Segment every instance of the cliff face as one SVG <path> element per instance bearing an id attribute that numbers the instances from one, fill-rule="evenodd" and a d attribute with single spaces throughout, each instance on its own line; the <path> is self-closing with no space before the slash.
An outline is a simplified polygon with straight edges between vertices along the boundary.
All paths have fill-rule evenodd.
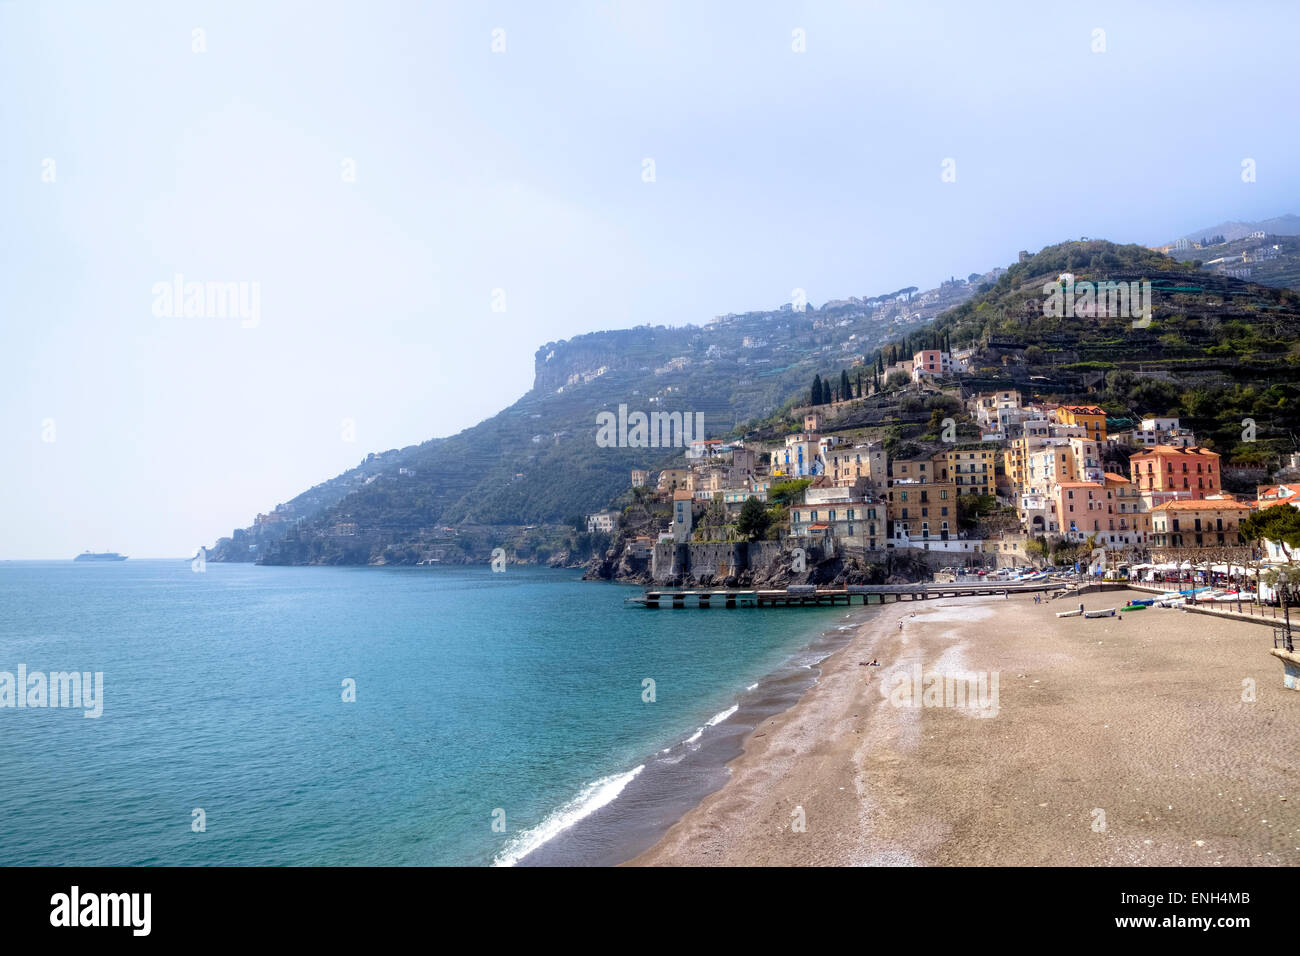
<path id="1" fill-rule="evenodd" d="M 836 375 L 900 328 L 897 316 L 886 317 L 858 303 L 834 309 L 750 313 L 699 327 L 646 327 L 585 335 L 541 347 L 535 355 L 535 387 L 497 415 L 457 435 L 371 456 L 358 467 L 313 489 L 315 499 L 270 533 L 256 525 L 220 541 L 213 560 L 254 560 L 280 564 L 414 563 L 430 551 L 441 551 L 448 563 L 502 543 L 489 533 L 471 549 L 462 529 L 562 524 L 602 507 L 628 488 L 631 468 L 662 469 L 683 454 L 680 448 L 603 447 L 596 442 L 597 414 L 626 405 L 630 411 L 679 413 L 703 417 L 706 438 L 727 436 L 742 422 L 771 414 L 817 374 Z"/>
<path id="2" fill-rule="evenodd" d="M 645 586 L 678 587 L 775 588 L 809 584 L 823 587 L 909 583 L 932 580 L 936 559 L 904 552 L 870 552 L 849 550 L 827 556 L 815 550 L 805 556 L 803 571 L 796 571 L 795 554 L 781 542 L 658 544 L 654 561 L 631 558 L 623 548 L 623 541 L 616 541 L 613 548 L 589 562 L 584 579 L 614 581 Z"/>

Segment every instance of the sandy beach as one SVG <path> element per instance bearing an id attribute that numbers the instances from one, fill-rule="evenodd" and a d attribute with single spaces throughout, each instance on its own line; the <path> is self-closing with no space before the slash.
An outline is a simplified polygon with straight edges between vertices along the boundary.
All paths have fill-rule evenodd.
<path id="1" fill-rule="evenodd" d="M 1162 608 L 1102 619 L 1056 618 L 1055 613 L 1078 605 L 1065 599 L 1038 604 L 1022 596 L 906 602 L 869 609 L 851 642 L 822 664 L 822 677 L 794 707 L 754 729 L 725 786 L 684 816 L 633 865 L 1284 865 L 1300 863 L 1300 735 L 1300 693 L 1285 689 L 1268 628 Z M 985 677 L 983 707 L 925 706 L 944 700 L 930 676 Z M 1121 607 L 1136 591 L 1085 595 L 1087 608 Z"/>

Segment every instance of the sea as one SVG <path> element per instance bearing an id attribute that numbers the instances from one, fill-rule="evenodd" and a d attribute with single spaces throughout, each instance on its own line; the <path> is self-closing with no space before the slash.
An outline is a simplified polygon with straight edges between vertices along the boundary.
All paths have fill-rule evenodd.
<path id="1" fill-rule="evenodd" d="M 86 707 L 0 707 L 0 865 L 612 865 L 651 847 L 673 822 L 726 781 L 726 767 L 757 723 L 795 703 L 817 677 L 819 662 L 847 640 L 867 610 L 838 608 L 649 610 L 624 603 L 638 588 L 579 580 L 579 572 L 531 567 L 268 567 L 210 562 L 199 572 L 186 560 L 130 560 L 120 563 L 0 562 L 0 674 L 73 672 L 101 674 L 102 714 L 88 718 Z"/>

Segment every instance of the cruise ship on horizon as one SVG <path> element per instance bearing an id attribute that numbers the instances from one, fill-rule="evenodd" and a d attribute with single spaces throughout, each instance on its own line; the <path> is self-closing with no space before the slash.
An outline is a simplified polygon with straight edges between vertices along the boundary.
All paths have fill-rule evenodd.
<path id="1" fill-rule="evenodd" d="M 88 550 L 74 557 L 73 561 L 122 561 L 127 560 L 127 556 L 114 552 L 93 553 Z"/>

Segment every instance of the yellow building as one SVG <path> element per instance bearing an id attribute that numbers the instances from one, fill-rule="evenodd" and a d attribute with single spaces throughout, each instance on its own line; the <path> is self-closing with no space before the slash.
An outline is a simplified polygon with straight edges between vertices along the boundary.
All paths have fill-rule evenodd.
<path id="1" fill-rule="evenodd" d="M 996 473 L 997 451 L 986 446 L 982 448 L 953 450 L 945 452 L 948 478 L 955 486 L 956 495 L 994 495 L 996 491 Z"/>
<path id="2" fill-rule="evenodd" d="M 1056 411 L 1057 420 L 1062 424 L 1071 425 L 1080 425 L 1086 428 L 1086 437 L 1092 441 L 1105 442 L 1107 437 L 1106 430 L 1106 413 L 1100 407 L 1080 405 L 1062 405 Z"/>

